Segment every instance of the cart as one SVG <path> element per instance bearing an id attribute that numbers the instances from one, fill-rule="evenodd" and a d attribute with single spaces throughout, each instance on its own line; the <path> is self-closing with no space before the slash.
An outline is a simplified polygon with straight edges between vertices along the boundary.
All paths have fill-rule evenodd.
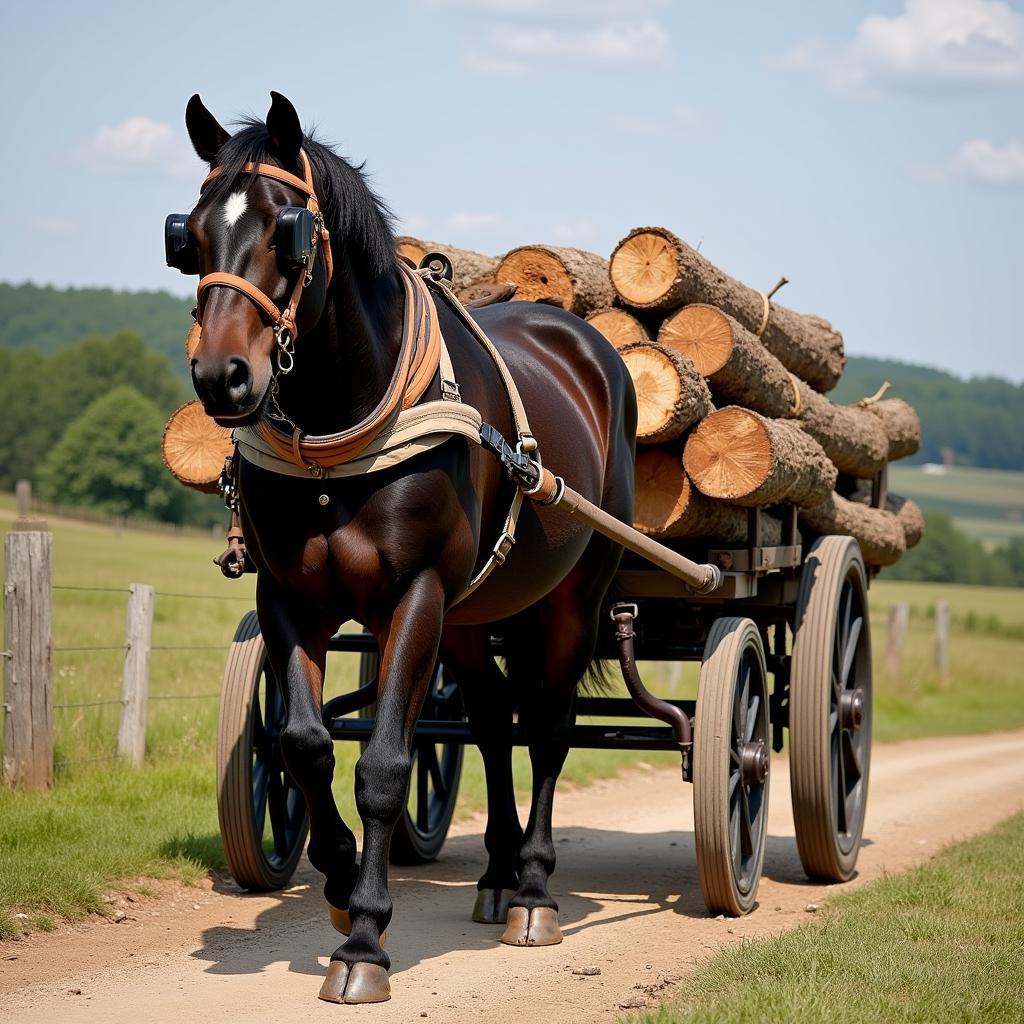
<path id="1" fill-rule="evenodd" d="M 871 747 L 871 659 L 867 591 L 870 578 L 855 539 L 841 536 L 801 537 L 793 508 L 785 514 L 782 544 L 762 546 L 759 511 L 749 513 L 747 544 L 734 548 L 678 548 L 721 568 L 723 581 L 712 594 L 701 596 L 675 577 L 627 555 L 617 576 L 617 601 L 597 653 L 619 660 L 630 697 L 579 697 L 571 745 L 580 748 L 679 751 L 684 781 L 693 783 L 696 851 L 702 895 L 711 914 L 743 915 L 753 909 L 765 853 L 771 753 L 783 750 L 787 729 L 793 809 L 799 856 L 809 877 L 826 883 L 848 880 L 854 872 L 863 832 Z M 309 825 L 303 798 L 285 769 L 278 741 L 286 719 L 281 693 L 270 671 L 254 611 L 240 622 L 226 664 L 218 736 L 219 819 L 227 863 L 234 878 L 245 890 L 270 891 L 287 885 L 302 854 Z M 414 736 L 414 760 L 406 810 L 395 827 L 390 856 L 395 864 L 425 863 L 439 856 L 454 813 L 465 744 L 472 742 L 457 682 L 438 665 Z M 378 656 L 376 641 L 367 633 L 337 633 L 329 649 L 359 657 L 359 686 L 324 703 L 324 722 L 336 742 L 366 742 L 374 726 Z M 638 660 L 700 662 L 697 700 L 666 700 L 649 693 L 636 669 Z M 884 504 L 884 477 L 875 481 L 872 505 Z M 503 637 L 491 636 L 492 653 L 501 656 Z M 525 746 L 525 734 L 517 724 L 513 742 Z"/>

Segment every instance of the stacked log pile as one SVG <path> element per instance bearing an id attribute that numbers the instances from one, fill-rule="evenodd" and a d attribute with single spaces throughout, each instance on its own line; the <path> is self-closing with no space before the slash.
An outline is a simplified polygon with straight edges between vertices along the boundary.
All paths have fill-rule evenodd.
<path id="1" fill-rule="evenodd" d="M 553 303 L 586 318 L 619 352 L 634 381 L 638 402 L 635 526 L 656 538 L 741 544 L 748 540 L 750 508 L 762 509 L 762 544 L 779 544 L 787 509 L 796 507 L 805 541 L 819 534 L 842 533 L 856 537 L 869 565 L 890 565 L 920 539 L 924 523 L 916 504 L 889 494 L 882 508 L 872 507 L 872 485 L 890 461 L 912 455 L 920 445 L 920 423 L 914 410 L 899 398 L 871 399 L 855 405 L 836 404 L 827 397 L 840 378 L 845 362 L 842 334 L 823 318 L 790 310 L 765 293 L 728 276 L 665 227 L 640 227 L 630 232 L 606 259 L 580 249 L 543 245 L 522 246 L 510 251 L 489 270 L 476 254 L 465 260 L 466 275 L 492 271 L 494 282 L 515 288 L 515 299 Z M 432 243 L 417 244 L 446 251 L 454 258 L 458 288 L 460 251 Z"/>

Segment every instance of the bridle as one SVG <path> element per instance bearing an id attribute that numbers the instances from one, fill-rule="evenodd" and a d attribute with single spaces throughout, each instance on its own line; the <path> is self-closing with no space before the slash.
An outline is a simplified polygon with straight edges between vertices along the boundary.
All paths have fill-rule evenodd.
<path id="1" fill-rule="evenodd" d="M 210 273 L 200 279 L 197 289 L 196 321 L 202 326 L 203 295 L 212 287 L 226 287 L 239 292 L 251 301 L 272 324 L 277 352 L 277 371 L 286 376 L 294 366 L 294 342 L 298 334 L 297 315 L 303 289 L 312 283 L 318 244 L 322 252 L 326 277 L 325 287 L 329 286 L 334 271 L 329 233 L 325 225 L 313 182 L 310 163 L 304 150 L 300 149 L 299 156 L 304 174 L 301 178 L 276 165 L 261 163 L 245 163 L 240 172 L 275 179 L 306 195 L 306 208 L 314 219 L 309 254 L 303 257 L 303 267 L 298 276 L 287 303 L 282 310 L 264 291 L 243 277 L 225 272 Z M 223 168 L 217 167 L 210 171 L 201 186 L 200 191 L 223 173 Z"/>

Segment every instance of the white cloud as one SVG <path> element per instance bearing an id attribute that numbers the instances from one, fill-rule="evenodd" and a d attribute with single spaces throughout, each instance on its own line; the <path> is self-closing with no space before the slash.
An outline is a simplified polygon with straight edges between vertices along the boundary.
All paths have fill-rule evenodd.
<path id="1" fill-rule="evenodd" d="M 804 40 L 782 59 L 786 66 L 818 73 L 828 84 L 842 91 L 871 94 L 887 90 L 950 91 L 985 84 L 1024 81 L 1024 16 L 1002 0 L 905 0 L 904 12 L 893 17 L 874 15 L 862 19 L 853 41 L 837 50 L 817 40 Z"/>
<path id="2" fill-rule="evenodd" d="M 649 137 L 662 137 L 672 135 L 680 131 L 697 129 L 703 123 L 699 112 L 685 104 L 676 104 L 664 113 L 640 112 L 614 112 L 608 115 L 608 124 L 615 130 L 625 134 Z"/>
<path id="3" fill-rule="evenodd" d="M 951 162 L 950 168 L 956 176 L 987 185 L 1015 186 L 1024 185 L 1024 140 L 1011 140 L 1001 147 L 987 139 L 976 139 L 965 142 Z"/>
<path id="4" fill-rule="evenodd" d="M 186 142 L 166 123 L 139 115 L 131 117 L 116 125 L 101 127 L 86 146 L 83 156 L 94 169 L 102 173 L 115 174 L 142 171 L 156 171 L 174 175 L 186 175 L 199 173 L 203 167 Z"/>
<path id="5" fill-rule="evenodd" d="M 651 64 L 663 61 L 669 51 L 670 35 L 652 18 L 646 17 L 636 21 L 613 21 L 583 30 L 558 29 L 545 27 L 517 28 L 506 26 L 491 37 L 495 46 L 514 58 L 566 60 L 607 65 Z"/>
<path id="6" fill-rule="evenodd" d="M 448 228 L 457 231 L 489 231 L 498 228 L 503 223 L 500 215 L 494 212 L 484 211 L 460 211 L 451 215 L 446 222 Z"/>
<path id="7" fill-rule="evenodd" d="M 520 78 L 528 71 L 528 66 L 521 61 L 479 53 L 470 53 L 465 56 L 463 62 L 466 69 L 475 73 L 500 78 Z"/>

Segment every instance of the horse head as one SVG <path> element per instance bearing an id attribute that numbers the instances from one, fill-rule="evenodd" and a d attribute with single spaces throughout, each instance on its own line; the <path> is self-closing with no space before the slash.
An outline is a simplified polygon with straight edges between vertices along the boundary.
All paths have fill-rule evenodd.
<path id="1" fill-rule="evenodd" d="M 191 358 L 190 369 L 195 390 L 207 413 L 228 426 L 258 419 L 276 376 L 290 372 L 296 335 L 312 330 L 323 314 L 331 271 L 330 238 L 319 209 L 310 162 L 303 149 L 304 138 L 295 109 L 286 98 L 274 92 L 265 123 L 250 121 L 232 137 L 205 107 L 198 94 L 191 97 L 186 110 L 186 127 L 196 153 L 211 166 L 198 202 L 189 215 L 170 215 L 166 225 L 167 262 L 184 273 L 199 273 L 196 317 L 202 328 L 200 341 Z"/>

